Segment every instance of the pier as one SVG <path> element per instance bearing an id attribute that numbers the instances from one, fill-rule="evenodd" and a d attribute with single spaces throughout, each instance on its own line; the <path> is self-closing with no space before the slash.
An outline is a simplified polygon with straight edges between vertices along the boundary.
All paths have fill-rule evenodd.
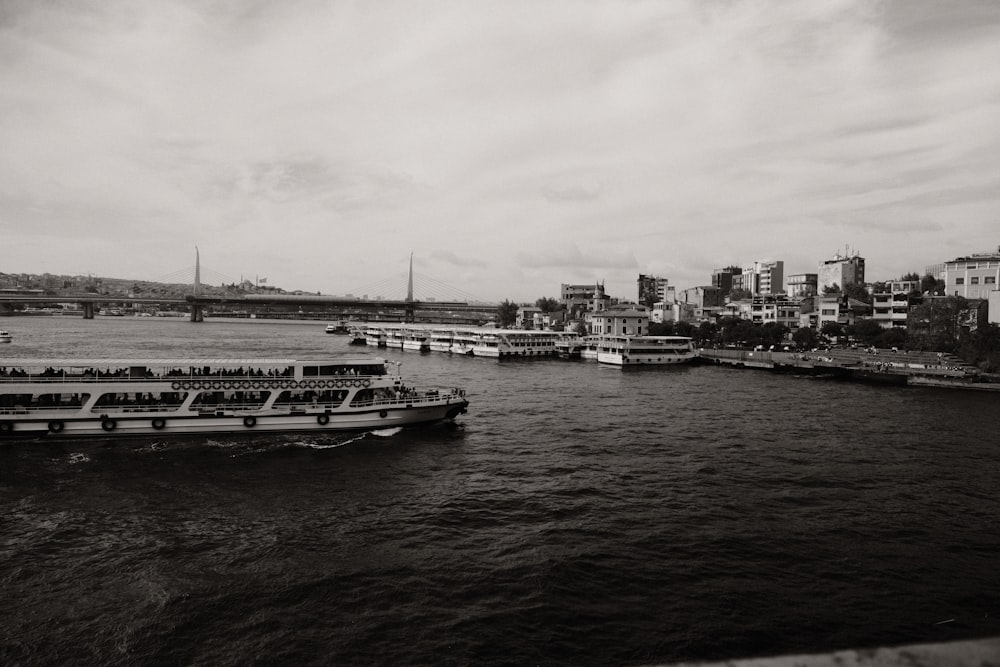
<path id="1" fill-rule="evenodd" d="M 835 378 L 875 383 L 1000 391 L 1000 378 L 984 374 L 950 354 L 888 349 L 837 349 L 804 351 L 789 351 L 701 348 L 698 353 L 702 362 L 738 367 L 815 375 L 823 375 Z"/>

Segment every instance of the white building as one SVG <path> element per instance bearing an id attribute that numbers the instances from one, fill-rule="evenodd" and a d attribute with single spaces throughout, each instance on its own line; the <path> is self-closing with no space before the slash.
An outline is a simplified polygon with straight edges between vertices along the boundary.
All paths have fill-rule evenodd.
<path id="1" fill-rule="evenodd" d="M 1000 282 L 1000 247 L 997 252 L 975 254 L 965 257 L 960 257 L 944 264 L 944 279 L 946 290 L 946 295 L 959 296 L 968 299 L 989 299 L 991 293 L 996 291 Z M 994 321 L 994 316 L 991 310 L 990 320 Z"/>
<path id="2" fill-rule="evenodd" d="M 589 328 L 592 334 L 597 335 L 647 335 L 649 326 L 649 313 L 643 308 L 632 306 L 625 307 L 613 307 L 605 311 L 589 314 L 588 319 L 590 324 Z"/>

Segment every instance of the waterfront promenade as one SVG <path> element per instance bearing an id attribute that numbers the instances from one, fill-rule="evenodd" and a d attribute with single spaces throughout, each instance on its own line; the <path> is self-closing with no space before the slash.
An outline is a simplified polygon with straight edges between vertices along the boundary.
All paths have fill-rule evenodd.
<path id="1" fill-rule="evenodd" d="M 1000 378 L 982 373 L 953 355 L 943 353 L 870 348 L 862 349 L 834 349 L 803 352 L 784 351 L 701 348 L 698 353 L 704 362 L 747 368 L 754 368 L 830 376 L 863 381 L 913 385 L 1000 391 Z"/>

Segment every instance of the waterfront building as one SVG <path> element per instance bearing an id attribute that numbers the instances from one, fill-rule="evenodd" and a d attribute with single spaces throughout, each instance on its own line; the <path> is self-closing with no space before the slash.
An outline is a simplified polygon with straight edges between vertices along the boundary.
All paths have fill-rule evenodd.
<path id="1" fill-rule="evenodd" d="M 655 303 L 650 311 L 650 322 L 658 323 L 681 321 L 681 304 L 674 300 L 670 301 L 660 301 Z"/>
<path id="2" fill-rule="evenodd" d="M 787 276 L 786 283 L 787 294 L 790 298 L 803 299 L 817 294 L 818 274 L 814 273 L 804 273 L 800 274 L 792 274 Z"/>
<path id="3" fill-rule="evenodd" d="M 720 290 L 723 299 L 729 296 L 733 289 L 738 287 L 734 283 L 734 279 L 742 276 L 743 267 L 730 266 L 714 270 L 712 276 L 712 285 Z M 740 279 L 739 284 L 739 288 L 741 288 L 742 282 Z"/>
<path id="4" fill-rule="evenodd" d="M 760 294 L 753 297 L 751 301 L 750 320 L 756 324 L 764 324 L 771 323 L 785 326 L 791 329 L 797 329 L 800 324 L 800 302 L 783 295 Z"/>
<path id="5" fill-rule="evenodd" d="M 826 322 L 836 322 L 843 325 L 854 325 L 857 320 L 870 315 L 872 311 L 871 305 L 845 296 L 839 293 L 816 296 L 816 308 L 817 312 L 816 325 L 820 329 Z"/>
<path id="6" fill-rule="evenodd" d="M 515 319 L 515 328 L 520 329 L 536 329 L 541 327 L 536 326 L 536 318 L 540 318 L 542 311 L 540 308 L 532 306 L 523 306 L 518 308 Z"/>
<path id="7" fill-rule="evenodd" d="M 958 296 L 968 299 L 981 299 L 988 300 L 991 292 L 996 292 L 1000 283 L 1000 247 L 996 252 L 980 253 L 958 258 L 944 263 L 944 279 L 947 295 Z"/>
<path id="8" fill-rule="evenodd" d="M 855 250 L 852 255 L 847 249 L 843 255 L 838 251 L 832 259 L 822 261 L 819 266 L 817 292 L 821 293 L 824 289 L 835 285 L 842 290 L 848 284 L 865 284 L 865 259 L 859 256 Z"/>
<path id="9" fill-rule="evenodd" d="M 608 308 L 611 304 L 611 299 L 606 295 L 603 283 L 599 283 L 583 285 L 579 284 L 561 284 L 561 303 L 573 318 L 589 312 L 599 312 Z"/>
<path id="10" fill-rule="evenodd" d="M 920 286 L 920 281 L 904 280 L 893 280 L 885 283 L 884 289 L 878 291 L 872 290 L 872 319 L 884 328 L 906 328 L 909 311 L 915 300 L 919 300 Z"/>
<path id="11" fill-rule="evenodd" d="M 591 313 L 588 317 L 590 332 L 594 335 L 631 335 L 636 336 L 647 335 L 649 323 L 649 313 L 644 307 L 633 305 L 611 307 L 603 312 Z"/>

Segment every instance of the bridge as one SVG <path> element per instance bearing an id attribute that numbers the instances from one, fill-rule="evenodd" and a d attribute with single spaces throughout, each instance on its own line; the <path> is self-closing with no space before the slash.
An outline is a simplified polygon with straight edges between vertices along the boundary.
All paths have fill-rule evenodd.
<path id="1" fill-rule="evenodd" d="M 479 323 L 495 313 L 495 304 L 458 301 L 420 300 L 413 298 L 413 271 L 411 254 L 406 297 L 402 299 L 378 299 L 374 300 L 325 295 L 260 293 L 223 295 L 202 293 L 200 258 L 196 250 L 196 262 L 192 292 L 183 298 L 141 297 L 87 293 L 75 293 L 52 295 L 0 294 L 0 308 L 9 312 L 16 306 L 43 305 L 55 303 L 72 303 L 80 305 L 84 319 L 92 319 L 102 306 L 117 304 L 125 306 L 139 305 L 181 307 L 189 310 L 191 322 L 203 322 L 207 310 L 210 315 L 213 307 L 221 307 L 223 314 L 248 315 L 263 309 L 264 314 L 271 314 L 271 309 L 285 309 L 296 306 L 301 310 L 305 307 L 321 309 L 326 318 L 363 316 L 367 319 L 407 322 L 426 321 L 444 321 L 456 323 Z"/>

